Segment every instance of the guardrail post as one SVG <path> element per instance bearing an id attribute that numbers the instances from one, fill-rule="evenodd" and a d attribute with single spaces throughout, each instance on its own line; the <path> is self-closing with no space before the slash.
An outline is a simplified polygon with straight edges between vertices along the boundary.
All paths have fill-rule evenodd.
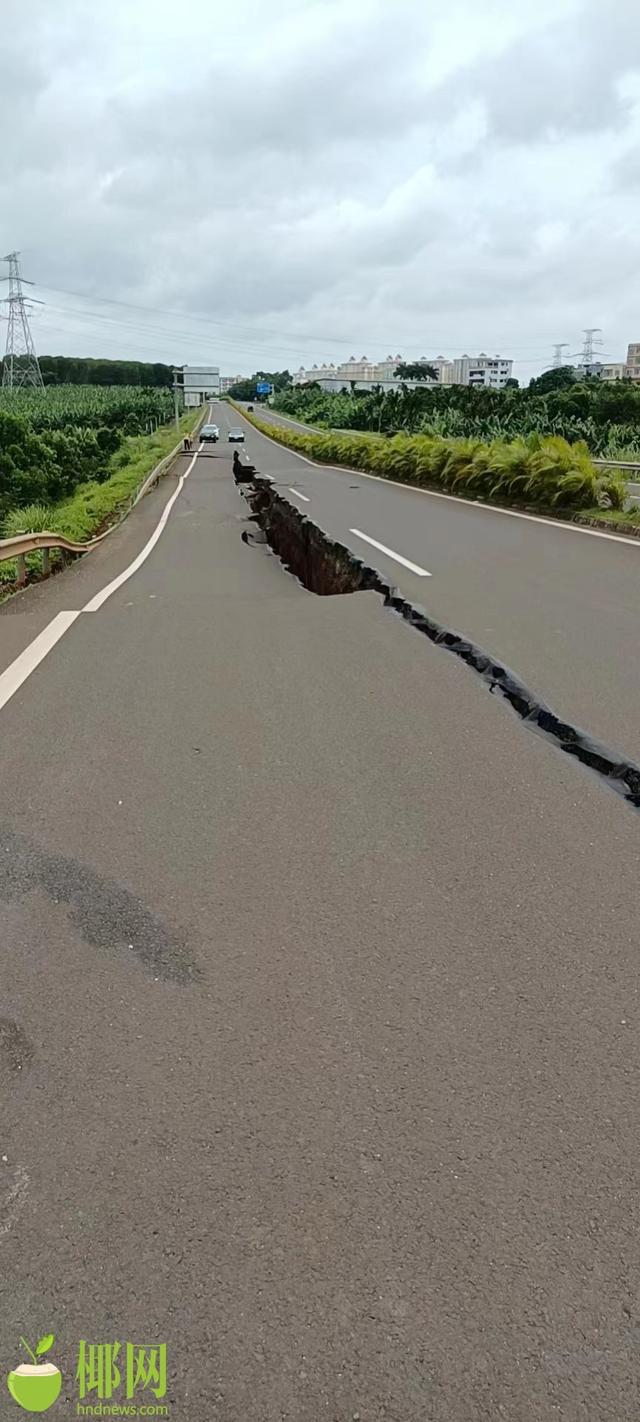
<path id="1" fill-rule="evenodd" d="M 48 577 L 50 574 L 50 550 L 47 548 L 42 548 L 42 574 L 44 578 Z"/>
<path id="2" fill-rule="evenodd" d="M 18 586 L 21 587 L 25 586 L 27 578 L 26 559 L 25 554 L 18 554 L 16 559 L 17 569 L 16 581 Z"/>

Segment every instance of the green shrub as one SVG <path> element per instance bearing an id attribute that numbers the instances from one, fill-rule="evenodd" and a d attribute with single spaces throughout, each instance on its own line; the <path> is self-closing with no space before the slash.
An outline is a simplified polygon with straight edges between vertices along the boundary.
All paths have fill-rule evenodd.
<path id="1" fill-rule="evenodd" d="M 41 503 L 13 508 L 5 513 L 2 524 L 3 537 L 9 537 L 20 532 L 56 531 L 74 542 L 87 542 L 106 524 L 121 512 L 149 473 L 171 450 L 178 442 L 174 426 L 164 426 L 151 436 L 134 436 L 126 438 L 122 446 L 112 455 L 106 470 L 108 477 L 101 482 L 89 480 L 78 486 L 70 496 L 53 505 Z M 12 582 L 15 577 L 15 565 L 9 562 L 0 563 L 0 583 Z M 192 430 L 200 412 L 191 410 L 181 420 L 180 430 L 182 434 Z M 39 566 L 37 554 L 33 567 Z"/>
<path id="2" fill-rule="evenodd" d="M 89 481 L 103 481 L 111 475 L 109 460 L 116 453 L 124 434 L 139 435 L 151 418 L 168 422 L 172 412 L 172 393 L 164 388 L 116 387 L 52 386 L 43 391 L 0 390 L 0 519 L 12 508 L 37 502 L 56 503 L 68 496 L 76 486 Z"/>
<path id="3" fill-rule="evenodd" d="M 517 503 L 544 509 L 580 510 L 597 504 L 599 495 L 606 493 L 613 509 L 624 509 L 626 490 L 624 480 L 611 471 L 600 475 L 592 463 L 585 441 L 572 444 L 559 435 L 533 431 L 510 440 L 499 437 L 484 443 L 475 437 L 455 439 L 428 434 L 409 435 L 402 433 L 389 438 L 375 434 L 327 432 L 308 433 L 266 424 L 254 415 L 248 419 L 268 436 L 321 462 L 354 467 L 390 479 L 426 486 L 433 485 L 466 497 L 503 503 Z"/>
<path id="4" fill-rule="evenodd" d="M 22 533 L 36 533 L 46 531 L 58 531 L 55 524 L 56 512 L 50 506 L 43 504 L 32 504 L 24 507 L 12 510 L 4 517 L 2 528 L 2 536 L 8 538 L 16 536 Z"/>
<path id="5" fill-rule="evenodd" d="M 475 438 L 487 443 L 537 435 L 541 440 L 553 434 L 573 444 L 584 442 L 593 456 L 634 460 L 640 457 L 640 388 L 628 382 L 609 383 L 592 380 L 582 384 L 575 382 L 564 388 L 541 387 L 535 381 L 529 389 L 495 389 L 458 386 L 426 386 L 415 390 L 402 385 L 387 391 L 324 392 L 316 385 L 286 388 L 277 393 L 277 408 L 284 413 L 323 428 L 390 434 L 399 430 L 450 439 Z"/>

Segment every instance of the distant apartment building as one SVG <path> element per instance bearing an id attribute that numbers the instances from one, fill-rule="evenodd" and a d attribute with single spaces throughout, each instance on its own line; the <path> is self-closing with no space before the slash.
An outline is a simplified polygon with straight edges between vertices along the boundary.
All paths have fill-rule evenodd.
<path id="1" fill-rule="evenodd" d="M 632 343 L 628 345 L 627 358 L 625 362 L 610 362 L 594 361 L 587 367 L 581 362 L 574 367 L 578 378 L 583 379 L 587 378 L 598 379 L 604 382 L 613 382 L 626 379 L 640 382 L 640 343 Z"/>
<path id="2" fill-rule="evenodd" d="M 476 357 L 471 357 L 465 354 L 453 361 L 453 373 L 452 384 L 463 385 L 496 389 L 503 389 L 508 379 L 512 377 L 513 362 L 498 355 L 489 357 L 486 353 L 482 352 Z"/>
<path id="3" fill-rule="evenodd" d="M 315 365 L 310 368 L 301 367 L 292 377 L 294 386 L 316 382 L 326 391 L 337 391 L 354 388 L 369 390 L 377 386 L 385 390 L 397 388 L 401 382 L 395 373 L 404 360 L 400 354 L 375 362 L 364 356 L 357 360 L 355 356 L 341 364 Z M 499 356 L 491 357 L 482 352 L 478 357 L 465 356 L 453 361 L 442 356 L 435 358 L 422 357 L 418 363 L 431 367 L 436 373 L 435 378 L 428 376 L 426 384 L 448 384 L 483 385 L 501 389 L 512 374 L 512 362 Z M 423 386 L 425 381 L 408 380 L 409 387 Z"/>
<path id="4" fill-rule="evenodd" d="M 593 361 L 589 366 L 579 362 L 574 369 L 579 380 L 592 379 L 607 379 L 604 373 L 606 368 L 602 361 Z"/>
<path id="5" fill-rule="evenodd" d="M 640 381 L 640 343 L 632 343 L 628 345 L 626 367 L 626 377 L 635 381 Z"/>
<path id="6" fill-rule="evenodd" d="M 220 381 L 220 392 L 224 394 L 228 392 L 232 387 L 241 382 L 246 380 L 249 377 L 242 375 L 236 375 L 234 376 L 221 376 Z"/>
<path id="7" fill-rule="evenodd" d="M 321 365 L 314 365 L 310 368 L 301 367 L 293 376 L 293 384 L 320 383 L 323 388 L 340 390 L 355 387 L 362 389 L 371 389 L 375 385 L 400 384 L 394 374 L 403 358 L 399 355 L 395 357 L 389 355 L 386 360 L 377 362 L 369 360 L 365 355 L 358 359 L 352 355 L 347 362 L 337 365 L 333 363 Z"/>
<path id="8" fill-rule="evenodd" d="M 625 362 L 608 362 L 594 361 L 588 369 L 584 364 L 575 365 L 575 369 L 579 378 L 591 377 L 606 382 L 613 382 L 626 379 L 640 383 L 640 343 L 629 343 L 627 353 L 627 358 Z"/>

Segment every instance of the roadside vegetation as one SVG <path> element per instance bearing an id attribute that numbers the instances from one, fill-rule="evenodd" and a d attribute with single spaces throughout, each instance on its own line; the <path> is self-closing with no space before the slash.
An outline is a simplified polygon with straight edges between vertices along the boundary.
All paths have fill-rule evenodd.
<path id="1" fill-rule="evenodd" d="M 544 373 L 523 389 L 512 387 L 500 390 L 460 386 L 427 386 L 414 389 L 403 383 L 396 390 L 325 392 L 319 385 L 291 386 L 276 390 L 272 406 L 280 412 L 323 429 L 359 431 L 387 435 L 405 434 L 484 441 L 512 441 L 533 435 L 558 437 L 570 443 L 583 445 L 596 458 L 640 460 L 640 387 L 629 381 L 605 383 L 595 379 L 579 382 L 570 366 Z"/>
<path id="2" fill-rule="evenodd" d="M 282 444 L 322 462 L 340 464 L 413 485 L 438 489 L 472 499 L 564 513 L 588 510 L 597 513 L 601 507 L 623 511 L 626 495 L 625 481 L 617 472 L 595 469 L 585 442 L 570 443 L 560 436 L 534 432 L 513 439 L 495 438 L 484 441 L 477 437 L 449 438 L 431 433 L 385 435 L 330 432 L 310 433 L 265 423 L 256 414 L 246 417 L 260 430 Z"/>
<path id="3" fill-rule="evenodd" d="M 101 482 L 111 477 L 111 460 L 127 437 L 150 433 L 171 419 L 173 411 L 172 392 L 163 388 L 60 386 L 44 391 L 28 390 L 0 391 L 0 522 L 12 509 L 36 503 L 56 504 L 70 495 L 77 486 L 89 480 Z"/>
<path id="4" fill-rule="evenodd" d="M 180 437 L 173 422 L 148 435 L 124 435 L 118 442 L 118 449 L 108 458 L 105 478 L 87 479 L 76 485 L 69 497 L 50 503 L 37 501 L 8 510 L 2 520 L 0 536 L 10 537 L 23 532 L 34 533 L 44 531 L 58 532 L 73 541 L 84 542 L 118 519 L 149 473 L 174 448 Z M 14 561 L 0 562 L 0 586 L 14 583 L 16 574 Z M 191 409 L 183 415 L 180 424 L 180 434 L 189 433 L 195 426 L 202 411 Z M 41 565 L 40 554 L 35 554 L 27 560 L 28 568 L 38 572 Z M 60 560 L 60 555 L 52 551 L 52 565 Z"/>

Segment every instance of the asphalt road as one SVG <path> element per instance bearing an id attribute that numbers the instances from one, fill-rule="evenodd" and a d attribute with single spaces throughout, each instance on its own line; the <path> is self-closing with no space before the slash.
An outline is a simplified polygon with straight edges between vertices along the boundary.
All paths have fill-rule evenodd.
<path id="1" fill-rule="evenodd" d="M 248 450 L 255 464 L 287 489 L 294 488 L 293 500 L 314 520 L 396 584 L 407 598 L 422 606 L 436 619 L 468 636 L 513 669 L 563 717 L 640 764 L 640 540 L 627 542 L 506 513 L 330 468 L 314 466 L 260 435 L 246 422 Z M 423 577 L 353 532 L 354 528 L 430 575 Z M 261 410 L 268 420 L 282 420 Z"/>
<path id="2" fill-rule="evenodd" d="M 0 1031 L 0 1356 L 8 1368 L 20 1360 L 19 1340 L 53 1330 L 65 1385 L 51 1417 L 75 1415 L 77 1341 L 168 1343 L 170 1415 L 182 1422 L 473 1422 L 477 1419 L 637 1422 L 640 1225 L 637 1149 L 639 1057 L 635 814 L 597 780 L 530 733 L 466 668 L 386 612 L 376 594 L 320 599 L 304 591 L 265 549 L 242 543 L 247 508 L 231 483 L 229 450 L 221 444 L 197 459 L 151 556 L 94 612 L 84 612 L 0 712 L 2 999 Z M 0 611 L 0 645 L 27 646 L 45 611 L 80 610 L 138 554 L 176 482 L 172 476 L 94 558 Z"/>

